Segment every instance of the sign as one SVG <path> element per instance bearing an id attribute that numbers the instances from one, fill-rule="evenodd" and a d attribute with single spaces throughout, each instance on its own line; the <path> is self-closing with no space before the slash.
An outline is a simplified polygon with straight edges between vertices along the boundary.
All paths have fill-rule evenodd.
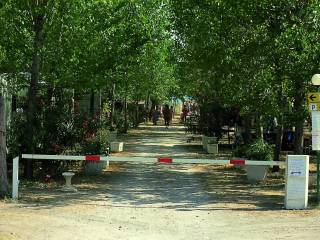
<path id="1" fill-rule="evenodd" d="M 315 92 L 313 93 L 308 93 L 307 99 L 309 103 L 319 103 L 320 101 L 320 93 Z"/>
<path id="2" fill-rule="evenodd" d="M 320 112 L 316 111 L 312 111 L 312 150 L 320 150 Z"/>
<path id="3" fill-rule="evenodd" d="M 313 133 L 312 134 L 312 150 L 320 150 L 320 133 L 317 134 Z"/>
<path id="4" fill-rule="evenodd" d="M 320 103 L 309 103 L 309 110 L 312 111 L 320 111 Z"/>
<path id="5" fill-rule="evenodd" d="M 311 117 L 312 115 L 312 131 L 313 133 L 320 132 L 320 112 L 317 112 L 313 111 Z"/>
<path id="6" fill-rule="evenodd" d="M 303 160 L 299 159 L 292 159 L 290 162 L 289 166 L 288 164 L 288 169 L 287 169 L 289 177 L 290 176 L 301 176 L 301 177 L 306 175 L 305 173 L 306 171 L 305 166 L 306 168 L 305 162 Z"/>

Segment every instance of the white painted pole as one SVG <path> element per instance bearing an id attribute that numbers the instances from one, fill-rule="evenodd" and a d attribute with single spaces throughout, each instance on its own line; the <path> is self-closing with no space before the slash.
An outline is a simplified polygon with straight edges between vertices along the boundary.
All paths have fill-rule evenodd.
<path id="1" fill-rule="evenodd" d="M 130 162 L 153 163 L 157 163 L 159 158 L 155 157 L 144 157 L 112 156 L 99 156 L 99 161 L 107 161 Z M 59 155 L 53 155 L 31 154 L 22 154 L 23 159 L 32 159 L 55 160 L 68 160 L 81 161 L 86 160 L 86 156 Z M 172 163 L 198 164 L 213 164 L 224 165 L 231 164 L 230 161 L 232 160 L 220 159 L 196 159 L 174 158 L 169 158 L 172 159 Z M 249 160 L 245 160 L 244 165 L 252 165 L 275 166 L 285 166 L 286 164 L 285 162 L 275 161 L 265 161 Z M 161 158 L 167 158 L 165 157 L 158 157 Z"/>
<path id="2" fill-rule="evenodd" d="M 51 155 L 33 154 L 22 154 L 22 158 L 25 159 L 34 159 L 51 160 L 85 160 L 85 156 L 81 156 L 63 155 Z"/>
<path id="3" fill-rule="evenodd" d="M 19 177 L 19 157 L 17 157 L 13 159 L 13 163 L 12 180 L 12 199 L 18 199 L 18 193 Z"/>

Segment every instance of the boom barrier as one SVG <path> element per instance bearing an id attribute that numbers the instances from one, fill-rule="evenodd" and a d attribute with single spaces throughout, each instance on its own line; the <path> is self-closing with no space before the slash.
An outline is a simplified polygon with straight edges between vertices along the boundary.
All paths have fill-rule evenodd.
<path id="1" fill-rule="evenodd" d="M 275 161 L 268 161 L 237 159 L 195 159 L 181 158 L 159 157 L 131 157 L 111 156 L 89 155 L 84 156 L 64 155 L 54 155 L 32 154 L 22 154 L 21 159 L 48 160 L 78 161 L 100 161 L 131 162 L 151 163 L 168 164 L 203 164 L 226 165 L 234 165 L 247 166 L 251 165 L 260 166 L 282 166 L 286 168 L 286 194 L 285 198 L 286 202 L 286 207 L 290 209 L 300 209 L 302 204 L 305 209 L 307 202 L 304 195 L 308 196 L 306 189 L 308 190 L 308 185 L 305 190 L 306 183 L 308 180 L 308 175 L 305 174 L 307 168 L 309 170 L 309 156 L 302 155 L 294 156 L 295 155 L 288 156 L 287 162 Z M 12 199 L 18 199 L 19 177 L 19 157 L 15 157 L 13 161 L 12 190 Z M 298 193 L 296 188 L 299 184 L 301 191 Z M 293 202 L 290 206 L 290 198 Z M 292 194 L 288 193 L 292 191 Z M 293 197 L 290 196 L 293 194 Z"/>

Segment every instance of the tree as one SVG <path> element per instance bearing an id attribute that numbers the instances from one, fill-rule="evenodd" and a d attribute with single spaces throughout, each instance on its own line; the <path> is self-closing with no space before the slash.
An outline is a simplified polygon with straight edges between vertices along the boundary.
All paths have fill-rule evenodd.
<path id="1" fill-rule="evenodd" d="M 6 128 L 5 107 L 5 100 L 2 90 L 0 93 L 0 197 L 4 196 L 9 193 L 7 192 L 9 191 L 8 186 L 7 174 L 6 155 Z"/>
<path id="2" fill-rule="evenodd" d="M 296 127 L 295 137 L 296 141 L 295 148 L 296 153 L 302 153 L 302 142 L 303 122 L 306 116 L 304 97 L 307 90 L 311 75 L 319 69 L 319 49 L 318 36 L 319 18 L 315 15 L 319 7 L 318 2 L 265 0 L 257 2 L 247 1 L 236 2 L 232 1 L 201 1 L 196 3 L 188 1 L 172 1 L 175 17 L 176 42 L 178 47 L 179 76 L 187 86 L 186 90 L 201 102 L 219 102 L 225 106 L 239 106 L 242 114 L 260 117 L 276 116 L 279 124 L 275 155 L 276 160 L 279 155 L 283 126 Z"/>

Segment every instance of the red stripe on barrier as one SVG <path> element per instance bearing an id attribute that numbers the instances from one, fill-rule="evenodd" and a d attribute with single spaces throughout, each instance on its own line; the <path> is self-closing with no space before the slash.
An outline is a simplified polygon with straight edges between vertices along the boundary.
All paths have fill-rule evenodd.
<path id="1" fill-rule="evenodd" d="M 100 161 L 100 156 L 98 155 L 87 155 L 89 156 L 85 156 L 85 160 L 88 161 Z"/>
<path id="2" fill-rule="evenodd" d="M 158 162 L 161 163 L 168 163 L 168 164 L 173 162 L 172 158 L 158 158 Z"/>
<path id="3" fill-rule="evenodd" d="M 231 161 L 230 159 L 230 164 L 239 165 L 245 165 L 245 160 L 243 159 L 232 159 Z"/>

